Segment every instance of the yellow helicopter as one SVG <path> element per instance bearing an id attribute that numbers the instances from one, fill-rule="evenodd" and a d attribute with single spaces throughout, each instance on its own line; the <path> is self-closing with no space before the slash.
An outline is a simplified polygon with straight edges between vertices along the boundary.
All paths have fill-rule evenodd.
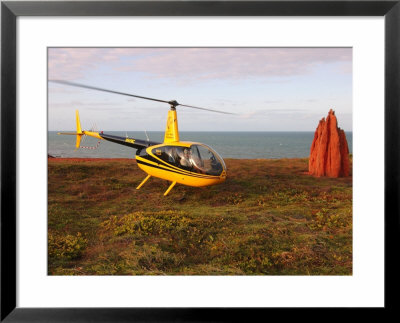
<path id="1" fill-rule="evenodd" d="M 227 176 L 226 166 L 222 157 L 214 150 L 203 143 L 180 141 L 179 136 L 176 106 L 180 106 L 226 114 L 235 114 L 233 113 L 215 110 L 180 104 L 175 100 L 167 101 L 110 90 L 90 86 L 61 80 L 51 80 L 51 82 L 94 90 L 117 94 L 166 103 L 170 105 L 170 109 L 168 112 L 166 128 L 163 143 L 111 135 L 100 132 L 82 130 L 78 110 L 76 110 L 76 125 L 77 131 L 72 133 L 67 133 L 63 132 L 57 134 L 64 135 L 76 135 L 76 149 L 80 149 L 81 138 L 86 135 L 101 140 L 105 140 L 120 144 L 136 149 L 136 160 L 138 165 L 147 175 L 145 179 L 136 187 L 140 189 L 148 180 L 152 176 L 172 182 L 164 194 L 165 197 L 177 183 L 190 186 L 198 187 L 214 185 L 224 182 Z"/>

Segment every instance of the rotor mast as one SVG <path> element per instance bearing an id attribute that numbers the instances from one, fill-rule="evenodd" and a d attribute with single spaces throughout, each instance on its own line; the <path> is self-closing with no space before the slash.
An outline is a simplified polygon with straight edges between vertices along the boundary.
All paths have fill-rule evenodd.
<path id="1" fill-rule="evenodd" d="M 168 143 L 177 142 L 179 141 L 179 137 L 178 124 L 177 117 L 176 106 L 179 105 L 177 101 L 176 100 L 172 100 L 168 102 L 170 105 L 170 109 L 168 112 L 167 121 L 164 139 L 164 143 Z"/>

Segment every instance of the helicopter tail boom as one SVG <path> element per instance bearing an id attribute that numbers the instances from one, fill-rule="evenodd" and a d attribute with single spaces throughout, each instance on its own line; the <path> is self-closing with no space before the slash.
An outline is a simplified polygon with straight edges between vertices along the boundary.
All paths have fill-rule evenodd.
<path id="1" fill-rule="evenodd" d="M 107 134 L 101 132 L 99 135 L 102 139 L 130 147 L 136 149 L 140 149 L 147 148 L 147 147 L 160 144 L 159 142 L 156 142 L 138 139 L 124 137 Z"/>
<path id="2" fill-rule="evenodd" d="M 137 139 L 112 135 L 108 134 L 104 134 L 103 131 L 99 132 L 82 130 L 80 122 L 79 113 L 76 109 L 76 126 L 77 132 L 59 132 L 58 135 L 76 135 L 76 149 L 79 149 L 81 140 L 84 135 L 96 138 L 100 140 L 105 140 L 130 147 L 136 149 L 141 149 L 146 148 L 150 146 L 160 144 L 159 142 L 148 141 Z"/>

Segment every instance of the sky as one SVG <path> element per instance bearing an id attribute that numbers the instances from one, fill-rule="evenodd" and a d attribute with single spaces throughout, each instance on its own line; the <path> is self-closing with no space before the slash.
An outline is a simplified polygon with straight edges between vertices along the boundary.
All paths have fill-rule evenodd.
<path id="1" fill-rule="evenodd" d="M 179 103 L 234 113 L 230 115 L 192 109 L 185 107 L 177 107 L 179 131 L 315 131 L 320 119 L 327 116 L 329 109 L 335 110 L 338 121 L 338 126 L 346 131 L 352 131 L 352 48 L 48 48 L 48 79 L 68 81 L 125 93 L 165 100 L 177 100 Z M 168 104 L 48 82 L 48 130 L 53 131 L 70 131 L 75 129 L 75 110 L 79 110 L 83 130 L 88 130 L 94 126 L 97 131 L 164 131 L 166 123 Z"/>

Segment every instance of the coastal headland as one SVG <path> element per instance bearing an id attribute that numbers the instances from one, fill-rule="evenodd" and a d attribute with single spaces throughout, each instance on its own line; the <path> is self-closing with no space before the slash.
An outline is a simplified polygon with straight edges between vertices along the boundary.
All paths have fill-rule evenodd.
<path id="1" fill-rule="evenodd" d="M 339 178 L 315 177 L 308 174 L 308 158 L 284 159 L 226 159 L 228 174 L 227 180 L 221 185 L 199 188 L 177 185 L 167 197 L 162 196 L 170 183 L 153 177 L 139 190 L 135 189 L 146 175 L 138 168 L 134 159 L 108 159 L 48 158 L 48 275 L 352 275 L 352 172 L 350 167 L 350 176 Z"/>

